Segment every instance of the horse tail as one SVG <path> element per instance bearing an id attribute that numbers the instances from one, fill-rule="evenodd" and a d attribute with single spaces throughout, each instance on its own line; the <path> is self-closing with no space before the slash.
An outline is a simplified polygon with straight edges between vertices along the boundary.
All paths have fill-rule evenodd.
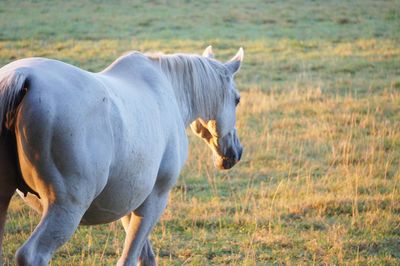
<path id="1" fill-rule="evenodd" d="M 4 129 L 10 129 L 13 127 L 16 114 L 19 105 L 26 91 L 27 83 L 27 74 L 16 70 L 3 73 L 0 68 L 0 136 Z"/>

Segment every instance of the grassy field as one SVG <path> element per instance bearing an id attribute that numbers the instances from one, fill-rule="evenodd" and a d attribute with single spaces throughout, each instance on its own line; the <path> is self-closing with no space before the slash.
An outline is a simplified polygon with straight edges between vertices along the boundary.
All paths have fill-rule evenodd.
<path id="1" fill-rule="evenodd" d="M 236 80 L 243 98 L 238 111 L 239 133 L 245 149 L 243 161 L 230 171 L 220 172 L 214 169 L 209 149 L 190 133 L 190 157 L 172 194 L 166 211 L 151 237 L 159 265 L 400 265 L 400 0 L 376 1 L 369 0 L 341 1 L 126 1 L 15 1 L 2 0 L 0 7 L 0 66 L 19 58 L 34 56 L 57 58 L 92 71 L 99 71 L 127 50 L 200 53 L 211 43 L 219 60 L 228 60 L 241 45 L 245 50 L 244 65 Z M 51 265 L 114 265 L 121 253 L 124 236 L 122 227 L 118 222 L 107 225 L 80 228 L 69 242 L 56 253 Z M 27 238 L 40 218 L 16 196 L 12 201 L 3 247 L 6 265 L 13 265 L 14 252 Z"/>

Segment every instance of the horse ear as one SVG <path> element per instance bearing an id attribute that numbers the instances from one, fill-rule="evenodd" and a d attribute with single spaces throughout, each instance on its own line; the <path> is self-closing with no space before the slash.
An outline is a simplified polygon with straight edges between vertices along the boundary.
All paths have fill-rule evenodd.
<path id="1" fill-rule="evenodd" d="M 241 63 L 243 60 L 244 55 L 244 51 L 242 47 L 241 47 L 237 53 L 231 60 L 226 63 L 225 64 L 225 65 L 232 75 L 236 74 L 239 70 L 241 65 Z"/>
<path id="2" fill-rule="evenodd" d="M 212 50 L 212 46 L 210 44 L 204 51 L 202 55 L 205 57 L 210 58 L 214 58 L 214 55 Z"/>

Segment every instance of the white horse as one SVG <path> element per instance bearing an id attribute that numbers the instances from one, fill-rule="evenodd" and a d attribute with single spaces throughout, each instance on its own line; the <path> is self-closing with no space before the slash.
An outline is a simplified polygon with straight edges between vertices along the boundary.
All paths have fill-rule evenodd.
<path id="1" fill-rule="evenodd" d="M 32 58 L 15 61 L 0 69 L 0 244 L 1 251 L 6 213 L 10 200 L 16 188 L 27 203 L 42 213 L 41 221 L 25 244 L 16 253 L 17 265 L 47 265 L 55 251 L 70 238 L 80 223 L 90 225 L 110 222 L 121 219 L 126 232 L 124 247 L 117 265 L 155 265 L 155 258 L 148 236 L 166 206 L 168 196 L 187 157 L 188 143 L 185 128 L 190 125 L 193 131 L 207 142 L 213 152 L 215 165 L 222 169 L 229 169 L 240 160 L 242 149 L 236 133 L 236 106 L 239 102 L 239 94 L 234 85 L 233 76 L 239 69 L 243 56 L 242 47 L 233 59 L 226 63 L 221 63 L 213 59 L 211 47 L 207 47 L 202 56 L 181 54 L 169 55 L 148 55 L 135 52 L 122 56 L 100 73 L 92 73 L 59 61 L 42 58 Z"/>

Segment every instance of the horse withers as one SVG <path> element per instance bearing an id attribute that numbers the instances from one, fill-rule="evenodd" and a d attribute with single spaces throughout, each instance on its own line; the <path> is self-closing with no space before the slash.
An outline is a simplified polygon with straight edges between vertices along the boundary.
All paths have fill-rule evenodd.
<path id="1" fill-rule="evenodd" d="M 117 265 L 155 265 L 156 261 L 148 236 L 166 206 L 168 196 L 187 157 L 188 142 L 185 130 L 189 125 L 196 134 L 206 141 L 213 153 L 215 166 L 221 169 L 230 169 L 240 160 L 243 150 L 236 132 L 236 107 L 241 99 L 232 79 L 240 67 L 243 56 L 243 48 L 226 64 L 213 59 L 212 48 L 208 47 L 201 56 L 188 54 L 156 55 L 133 52 L 119 58 L 104 70 L 98 73 L 92 73 L 59 61 L 42 58 L 29 58 L 16 61 L 0 68 L 0 251 L 2 246 L 6 213 L 11 197 L 16 190 L 29 205 L 42 213 L 41 220 L 28 240 L 16 253 L 17 265 L 47 265 L 55 251 L 70 238 L 79 224 L 91 225 L 121 220 L 126 232 L 126 237 L 122 254 Z"/>

